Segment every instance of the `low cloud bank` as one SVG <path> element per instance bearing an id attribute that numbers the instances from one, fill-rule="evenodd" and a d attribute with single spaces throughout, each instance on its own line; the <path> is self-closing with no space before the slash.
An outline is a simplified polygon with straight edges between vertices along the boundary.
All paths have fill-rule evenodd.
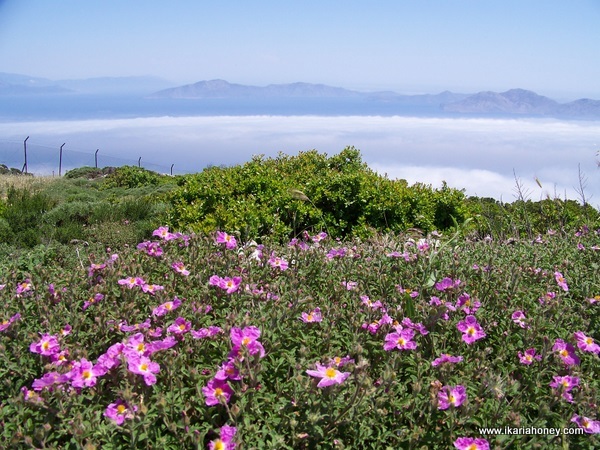
<path id="1" fill-rule="evenodd" d="M 578 199 L 578 164 L 588 180 L 586 191 L 593 204 L 600 204 L 600 179 L 596 165 L 596 153 L 600 148 L 600 121 L 563 121 L 551 119 L 468 119 L 356 116 L 327 117 L 313 116 L 217 116 L 213 117 L 160 117 L 125 119 L 0 123 L 0 162 L 20 168 L 23 163 L 23 138 L 30 136 L 29 171 L 34 171 L 33 165 L 57 166 L 58 149 L 64 141 L 64 157 L 74 165 L 94 165 L 93 152 L 99 147 L 99 165 L 136 164 L 141 156 L 143 166 L 166 173 L 173 163 L 176 173 L 200 171 L 208 165 L 228 165 L 242 163 L 257 154 L 276 156 L 279 151 L 290 154 L 312 149 L 332 155 L 351 145 L 361 150 L 364 160 L 375 170 L 394 178 L 403 178 L 411 183 L 420 182 L 438 187 L 445 180 L 451 187 L 464 188 L 468 195 L 488 196 L 507 201 L 514 200 L 515 180 L 514 171 L 533 200 L 550 195 Z M 536 184 L 536 178 L 542 182 L 542 189 Z"/>

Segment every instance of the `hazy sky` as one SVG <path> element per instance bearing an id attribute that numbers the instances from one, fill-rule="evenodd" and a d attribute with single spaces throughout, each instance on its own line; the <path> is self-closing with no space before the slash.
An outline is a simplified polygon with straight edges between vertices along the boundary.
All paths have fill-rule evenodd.
<path id="1" fill-rule="evenodd" d="M 301 81 L 327 84 L 362 90 L 392 89 L 401 92 L 434 92 L 447 89 L 459 92 L 498 91 L 519 87 L 564 100 L 582 97 L 600 98 L 600 0 L 417 0 L 339 1 L 313 0 L 293 1 L 107 0 L 0 0 L 0 71 L 57 79 L 105 76 L 154 75 L 182 84 L 220 77 L 231 82 L 260 85 Z"/>

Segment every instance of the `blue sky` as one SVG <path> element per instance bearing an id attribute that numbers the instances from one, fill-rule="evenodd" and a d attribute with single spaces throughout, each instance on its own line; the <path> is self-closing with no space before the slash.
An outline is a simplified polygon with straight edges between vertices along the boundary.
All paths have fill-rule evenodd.
<path id="1" fill-rule="evenodd" d="M 401 92 L 437 92 L 446 88 L 456 92 L 499 91 L 520 87 L 563 100 L 583 97 L 600 98 L 600 1 L 596 0 L 469 0 L 414 0 L 344 1 L 306 0 L 299 2 L 283 1 L 118 0 L 0 0 L 0 71 L 57 79 L 109 76 L 156 75 L 181 84 L 216 78 L 239 83 L 260 85 L 301 81 L 327 84 L 362 90 L 392 89 Z"/>

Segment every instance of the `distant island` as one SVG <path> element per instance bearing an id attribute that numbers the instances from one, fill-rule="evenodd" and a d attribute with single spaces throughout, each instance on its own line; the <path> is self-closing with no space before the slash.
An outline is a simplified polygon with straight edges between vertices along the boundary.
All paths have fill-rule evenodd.
<path id="1" fill-rule="evenodd" d="M 478 116 L 506 116 L 551 117 L 567 119 L 600 119 L 600 100 L 584 98 L 565 103 L 561 103 L 532 91 L 523 89 L 512 89 L 502 93 L 486 91 L 473 94 L 457 93 L 446 91 L 436 94 L 405 95 L 391 91 L 363 92 L 325 85 L 300 82 L 285 84 L 272 84 L 265 86 L 255 86 L 231 83 L 221 79 L 200 81 L 196 83 L 173 87 L 168 81 L 154 77 L 109 77 L 78 80 L 62 80 L 56 81 L 16 74 L 0 73 L 0 97 L 14 96 L 83 95 L 136 95 L 148 99 L 180 99 L 193 100 L 216 99 L 248 99 L 252 100 L 273 99 L 289 100 L 300 99 L 355 99 L 368 101 L 374 104 L 432 108 L 442 114 L 456 114 Z"/>

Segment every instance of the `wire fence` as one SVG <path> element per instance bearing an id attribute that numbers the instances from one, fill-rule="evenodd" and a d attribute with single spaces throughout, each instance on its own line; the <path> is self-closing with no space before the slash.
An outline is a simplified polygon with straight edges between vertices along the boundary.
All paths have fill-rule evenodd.
<path id="1" fill-rule="evenodd" d="M 127 165 L 138 166 L 163 174 L 183 174 L 191 172 L 173 164 L 169 166 L 145 160 L 142 155 L 136 159 L 129 159 L 103 153 L 102 149 L 97 149 L 93 151 L 87 151 L 80 149 L 74 149 L 68 146 L 68 143 L 59 143 L 55 146 L 31 142 L 27 137 L 23 141 L 9 140 L 0 140 L 0 163 L 10 168 L 14 168 L 30 174 L 45 176 L 51 175 L 56 176 L 63 175 L 70 170 L 85 166 L 101 168 L 106 167 L 119 167 Z"/>

